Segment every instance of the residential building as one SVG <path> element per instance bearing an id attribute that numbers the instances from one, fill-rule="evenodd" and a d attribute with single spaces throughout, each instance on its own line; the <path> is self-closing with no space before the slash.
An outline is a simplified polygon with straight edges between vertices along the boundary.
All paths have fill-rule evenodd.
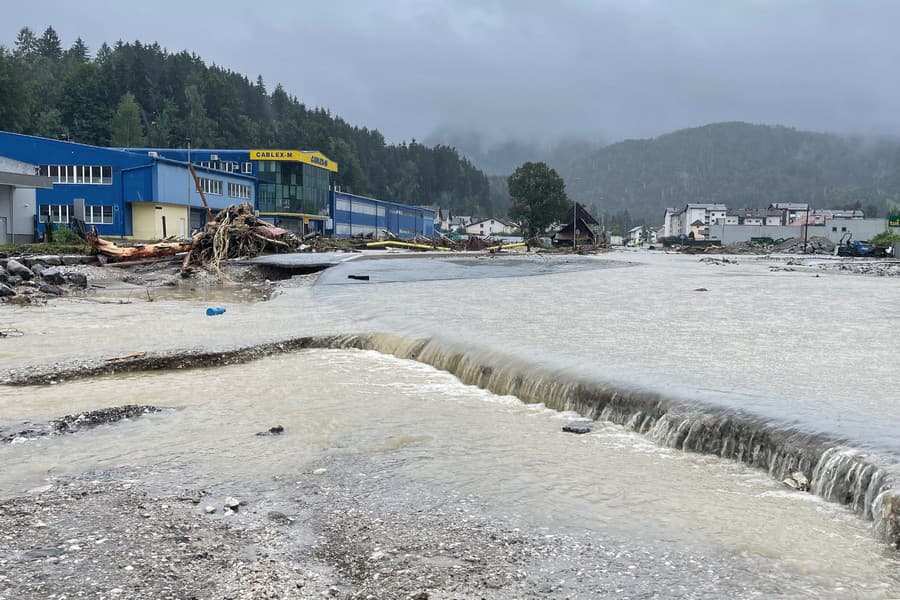
<path id="1" fill-rule="evenodd" d="M 694 239 L 707 239 L 709 225 L 726 219 L 727 207 L 723 204 L 709 204 L 691 203 L 680 209 L 666 209 L 664 228 L 667 237 L 689 237 L 693 234 Z"/>
<path id="2" fill-rule="evenodd" d="M 499 218 L 491 218 L 473 222 L 466 227 L 466 232 L 470 235 L 484 236 L 501 235 L 509 235 L 515 232 L 517 228 L 515 224 Z"/>
<path id="3" fill-rule="evenodd" d="M 644 226 L 637 226 L 630 229 L 627 234 L 627 238 L 629 245 L 639 246 L 643 242 Z"/>
<path id="4" fill-rule="evenodd" d="M 553 238 L 556 245 L 561 245 L 565 246 L 572 245 L 572 240 L 577 232 L 577 243 L 595 243 L 599 241 L 601 236 L 600 224 L 581 204 L 577 203 L 574 212 L 574 228 L 572 222 L 565 224 L 554 234 Z"/>
<path id="5" fill-rule="evenodd" d="M 798 219 L 805 216 L 809 210 L 809 205 L 806 203 L 796 203 L 785 202 L 781 203 L 772 203 L 768 206 L 768 210 L 778 211 L 781 216 L 779 225 L 792 225 Z"/>

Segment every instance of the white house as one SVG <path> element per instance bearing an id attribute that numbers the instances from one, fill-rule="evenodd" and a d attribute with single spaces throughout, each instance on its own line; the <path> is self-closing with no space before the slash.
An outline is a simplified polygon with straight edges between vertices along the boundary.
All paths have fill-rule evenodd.
<path id="1" fill-rule="evenodd" d="M 637 226 L 630 229 L 627 234 L 628 244 L 639 246 L 643 240 L 643 226 Z"/>
<path id="2" fill-rule="evenodd" d="M 516 226 L 513 224 L 498 218 L 491 218 L 474 222 L 466 226 L 466 230 L 467 234 L 480 236 L 507 235 L 511 234 L 516 230 Z"/>
<path id="3" fill-rule="evenodd" d="M 705 239 L 708 235 L 708 226 L 720 220 L 726 220 L 727 208 L 724 204 L 711 204 L 691 203 L 680 209 L 666 208 L 665 220 L 663 228 L 666 237 L 688 237 L 693 232 L 695 239 Z"/>

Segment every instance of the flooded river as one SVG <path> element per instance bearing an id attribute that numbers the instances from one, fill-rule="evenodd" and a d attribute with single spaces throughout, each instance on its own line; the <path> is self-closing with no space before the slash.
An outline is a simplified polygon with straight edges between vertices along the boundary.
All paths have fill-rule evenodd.
<path id="1" fill-rule="evenodd" d="M 669 448 L 661 417 L 640 434 L 636 418 L 598 422 L 589 436 L 563 435 L 561 426 L 578 416 L 564 410 L 585 405 L 566 381 L 599 386 L 633 402 L 676 402 L 678 409 L 733 414 L 778 431 L 814 436 L 816 449 L 845 447 L 878 468 L 878 483 L 894 481 L 900 456 L 900 410 L 891 392 L 892 339 L 900 322 L 900 281 L 805 272 L 772 272 L 767 261 L 748 259 L 737 265 L 706 265 L 693 257 L 622 253 L 611 258 L 356 260 L 329 270 L 316 280 L 298 278 L 269 302 L 228 304 L 225 316 L 206 318 L 202 302 L 166 300 L 111 305 L 64 301 L 39 309 L 0 308 L 3 324 L 26 332 L 21 339 L 2 341 L 0 359 L 6 370 L 78 358 L 185 348 L 224 349 L 296 337 L 381 332 L 402 340 L 429 339 L 431 345 L 373 344 L 410 360 L 368 350 L 311 350 L 215 369 L 123 375 L 42 387 L 0 389 L 0 419 L 40 419 L 116 404 L 152 404 L 177 410 L 66 437 L 39 439 L 0 447 L 0 492 L 7 497 L 42 484 L 47 478 L 136 465 L 147 466 L 160 485 L 215 485 L 234 480 L 262 490 L 273 476 L 331 456 L 360 455 L 377 458 L 389 472 L 435 489 L 479 497 L 498 515 L 514 514 L 525 525 L 552 533 L 583 531 L 636 549 L 672 549 L 725 562 L 729 575 L 753 588 L 760 582 L 777 582 L 783 596 L 888 598 L 900 595 L 896 551 L 878 540 L 864 514 L 813 494 L 793 491 L 747 462 Z M 503 391 L 527 389 L 563 391 L 525 402 Z M 252 435 L 277 423 L 287 429 L 278 439 Z M 438 365 L 495 390 L 479 389 L 425 362 Z M 664 568 L 651 561 L 638 569 Z M 369 275 L 367 282 L 347 275 Z"/>

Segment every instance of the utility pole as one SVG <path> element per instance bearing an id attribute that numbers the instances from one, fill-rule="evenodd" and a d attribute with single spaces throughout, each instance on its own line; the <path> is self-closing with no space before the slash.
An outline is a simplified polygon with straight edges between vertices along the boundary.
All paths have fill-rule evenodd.
<path id="1" fill-rule="evenodd" d="M 806 212 L 806 216 L 804 226 L 804 232 L 803 253 L 806 254 L 807 252 L 808 228 L 809 222 L 808 224 L 810 209 L 808 203 L 807 205 Z"/>
<path id="2" fill-rule="evenodd" d="M 577 230 L 577 201 L 573 201 L 573 252 L 576 248 L 578 228 Z"/>

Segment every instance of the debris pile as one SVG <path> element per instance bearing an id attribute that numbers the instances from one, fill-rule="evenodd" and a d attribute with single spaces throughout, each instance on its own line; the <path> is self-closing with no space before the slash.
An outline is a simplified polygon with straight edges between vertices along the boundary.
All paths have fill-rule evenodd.
<path id="1" fill-rule="evenodd" d="M 814 236 L 807 239 L 805 252 L 804 249 L 804 241 L 802 237 L 789 239 L 774 247 L 773 251 L 779 253 L 800 254 L 804 253 L 809 254 L 834 254 L 835 244 L 827 238 L 819 236 Z"/>
<path id="2" fill-rule="evenodd" d="M 264 253 L 292 252 L 298 249 L 302 242 L 294 233 L 262 220 L 255 215 L 252 205 L 247 202 L 236 206 L 232 205 L 218 213 L 213 220 L 209 222 L 203 230 L 195 234 L 187 249 L 188 253 L 182 266 L 186 268 L 193 263 L 218 270 L 221 261 L 229 258 L 252 257 Z"/>

